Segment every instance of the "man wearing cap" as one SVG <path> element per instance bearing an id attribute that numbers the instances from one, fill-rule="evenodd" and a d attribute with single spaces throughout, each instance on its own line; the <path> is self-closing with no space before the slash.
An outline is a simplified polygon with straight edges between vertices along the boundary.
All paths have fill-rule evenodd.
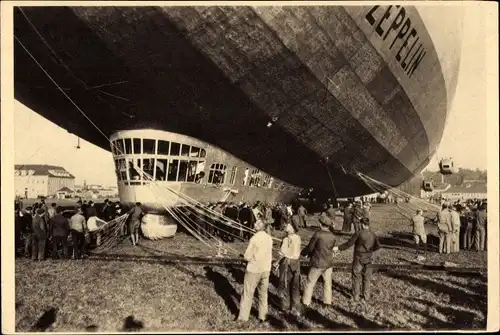
<path id="1" fill-rule="evenodd" d="M 343 219 L 342 232 L 351 232 L 353 220 L 352 204 L 350 202 L 344 209 Z"/>
<path id="2" fill-rule="evenodd" d="M 427 235 L 425 229 L 424 223 L 425 219 L 423 215 L 423 211 L 419 208 L 416 212 L 416 215 L 412 217 L 413 233 L 414 240 L 416 245 L 415 248 L 418 253 L 419 250 L 419 246 L 421 241 L 424 253 L 426 253 L 427 249 L 427 244 L 426 246 L 427 239 Z"/>
<path id="3" fill-rule="evenodd" d="M 354 225 L 355 233 L 358 233 L 362 229 L 361 225 L 361 221 L 364 216 L 362 205 L 360 200 L 356 200 L 353 210 L 353 221 Z"/>
<path id="4" fill-rule="evenodd" d="M 35 215 L 33 218 L 32 223 L 32 260 L 36 260 L 40 261 L 44 260 L 45 256 L 46 241 L 48 236 L 47 231 L 47 227 L 44 215 L 45 213 L 44 209 L 38 208 Z"/>
<path id="5" fill-rule="evenodd" d="M 258 309 L 258 317 L 260 322 L 265 322 L 268 310 L 268 294 L 269 280 L 272 263 L 272 252 L 273 242 L 272 238 L 266 231 L 266 226 L 262 220 L 255 221 L 255 228 L 257 231 L 250 239 L 248 246 L 243 256 L 247 263 L 243 286 L 243 293 L 241 297 L 239 314 L 237 320 L 242 321 L 248 321 L 252 304 L 253 296 L 258 285 L 259 304 Z"/>
<path id="6" fill-rule="evenodd" d="M 478 209 L 475 214 L 475 242 L 477 251 L 484 251 L 486 244 L 486 228 L 487 222 L 486 205 L 482 204 Z"/>
<path id="7" fill-rule="evenodd" d="M 285 227 L 287 235 L 282 241 L 281 248 L 278 260 L 275 262 L 274 267 L 279 270 L 279 278 L 278 295 L 280 299 L 281 307 L 283 311 L 288 311 L 297 316 L 300 314 L 300 264 L 301 238 L 298 234 L 300 221 L 294 221 L 292 218 L 292 222 L 288 223 Z"/>
<path id="8" fill-rule="evenodd" d="M 75 259 L 80 259 L 85 252 L 86 241 L 85 238 L 85 234 L 88 233 L 88 230 L 85 218 L 83 215 L 83 211 L 81 207 L 78 207 L 75 214 L 71 217 L 70 222 L 70 230 L 74 253 Z"/>
<path id="9" fill-rule="evenodd" d="M 451 237 L 451 249 L 450 251 L 454 253 L 460 251 L 460 224 L 461 224 L 460 220 L 460 216 L 457 209 L 457 205 L 455 204 L 449 209 L 450 211 L 450 215 L 452 230 L 450 233 Z"/>
<path id="10" fill-rule="evenodd" d="M 354 254 L 352 266 L 352 285 L 353 301 L 359 301 L 361 288 L 361 279 L 363 279 L 363 295 L 365 300 L 370 300 L 370 283 L 372 274 L 372 270 L 371 266 L 373 253 L 381 248 L 377 235 L 370 230 L 370 220 L 364 217 L 361 221 L 361 230 L 355 234 L 345 243 L 337 247 L 333 247 L 333 251 L 335 252 L 339 250 L 342 251 L 347 249 L 354 245 Z"/>
<path id="11" fill-rule="evenodd" d="M 51 231 L 52 239 L 52 258 L 57 260 L 57 251 L 60 244 L 63 248 L 63 258 L 66 259 L 68 258 L 68 238 L 70 230 L 69 222 L 67 218 L 62 215 L 62 207 L 56 207 L 56 215 L 49 220 L 49 226 Z"/>
<path id="12" fill-rule="evenodd" d="M 129 230 L 131 240 L 134 246 L 136 246 L 138 242 L 139 238 L 139 231 L 141 223 L 141 220 L 144 214 L 144 213 L 141 207 L 141 203 L 137 202 L 135 206 L 128 212 L 130 213 Z"/>
<path id="13" fill-rule="evenodd" d="M 437 221 L 439 240 L 439 253 L 451 253 L 451 238 L 452 228 L 451 215 L 448 209 L 447 203 L 442 203 L 442 209 L 437 215 Z"/>
<path id="14" fill-rule="evenodd" d="M 333 259 L 331 251 L 336 243 L 335 235 L 330 231 L 331 225 L 325 214 L 324 216 L 320 216 L 320 231 L 315 232 L 311 238 L 308 245 L 302 250 L 301 255 L 310 257 L 310 269 L 303 294 L 303 304 L 307 307 L 310 305 L 315 285 L 321 275 L 324 283 L 323 302 L 326 306 L 332 304 L 332 275 Z"/>
<path id="15" fill-rule="evenodd" d="M 302 204 L 298 207 L 297 212 L 299 216 L 300 222 L 300 227 L 302 227 L 307 228 L 307 224 L 306 219 L 307 211 L 303 205 Z"/>

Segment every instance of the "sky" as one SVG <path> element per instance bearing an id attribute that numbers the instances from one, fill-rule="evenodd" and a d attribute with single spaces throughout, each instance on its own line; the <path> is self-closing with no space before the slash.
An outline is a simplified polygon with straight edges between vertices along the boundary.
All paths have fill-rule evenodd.
<path id="1" fill-rule="evenodd" d="M 481 21 L 481 11 L 472 9 L 468 10 L 464 20 L 461 63 L 455 99 L 449 113 L 442 140 L 435 155 L 428 166 L 428 170 L 437 170 L 439 158 L 452 157 L 456 167 L 487 169 L 486 104 L 486 91 L 485 86 L 487 70 L 484 59 L 486 49 L 484 29 L 476 23 Z M 100 148 L 80 138 L 80 149 L 76 149 L 77 143 L 77 137 L 47 120 L 16 101 L 14 107 L 15 130 L 14 134 L 15 156 L 15 164 L 45 164 L 62 166 L 76 177 L 75 184 L 82 185 L 84 180 L 89 184 L 100 184 L 108 186 L 116 186 L 116 177 L 111 153 Z"/>

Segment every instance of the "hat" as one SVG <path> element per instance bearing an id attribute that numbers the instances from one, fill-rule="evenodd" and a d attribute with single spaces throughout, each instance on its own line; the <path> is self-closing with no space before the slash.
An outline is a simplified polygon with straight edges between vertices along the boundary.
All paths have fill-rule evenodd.
<path id="1" fill-rule="evenodd" d="M 370 225 L 370 222 L 369 218 L 365 218 L 367 217 L 361 219 L 361 223 L 365 225 Z"/>
<path id="2" fill-rule="evenodd" d="M 328 227 L 332 224 L 329 221 L 327 216 L 322 213 L 322 214 L 321 216 L 320 214 L 319 221 L 322 226 L 324 226 Z"/>
<path id="3" fill-rule="evenodd" d="M 44 213 L 44 210 L 42 208 L 38 208 L 40 209 L 37 209 L 36 213 L 40 215 Z"/>

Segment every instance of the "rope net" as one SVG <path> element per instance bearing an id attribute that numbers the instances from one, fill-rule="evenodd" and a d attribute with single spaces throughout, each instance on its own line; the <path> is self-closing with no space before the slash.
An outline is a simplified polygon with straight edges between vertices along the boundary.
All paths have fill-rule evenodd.
<path id="1" fill-rule="evenodd" d="M 108 250 L 118 245 L 123 239 L 123 233 L 129 214 L 127 213 L 123 215 L 101 225 L 91 231 L 90 234 L 96 238 L 97 246 L 94 250 L 99 252 Z M 90 217 L 89 221 L 92 219 Z"/>
<path id="2" fill-rule="evenodd" d="M 148 181 L 149 189 L 157 200 L 164 208 L 170 216 L 188 232 L 209 248 L 215 251 L 218 257 L 226 256 L 230 253 L 234 255 L 240 255 L 240 252 L 235 249 L 228 243 L 222 240 L 220 236 L 224 234 L 240 240 L 244 240 L 243 234 L 252 234 L 257 231 L 227 217 L 220 213 L 181 192 L 175 190 L 164 184 L 160 184 L 153 179 L 152 176 L 145 172 L 133 161 L 134 168 L 143 176 L 143 180 Z M 165 206 L 167 192 L 171 193 L 178 198 L 179 204 L 176 206 Z M 273 240 L 280 241 L 279 239 L 273 237 Z"/>

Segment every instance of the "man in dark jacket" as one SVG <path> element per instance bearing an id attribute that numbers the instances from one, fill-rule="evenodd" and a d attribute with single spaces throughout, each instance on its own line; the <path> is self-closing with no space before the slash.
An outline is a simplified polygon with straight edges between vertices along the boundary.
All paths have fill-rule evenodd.
<path id="1" fill-rule="evenodd" d="M 332 250 L 336 243 L 335 235 L 330 230 L 330 228 L 326 220 L 320 220 L 320 231 L 317 231 L 311 238 L 308 245 L 301 251 L 301 255 L 310 257 L 310 269 L 303 294 L 303 303 L 306 307 L 310 305 L 315 285 L 321 275 L 323 278 L 324 286 L 323 303 L 329 306 L 332 302 L 332 271 L 333 263 Z"/>
<path id="2" fill-rule="evenodd" d="M 241 224 L 247 228 L 249 229 L 253 229 L 254 227 L 255 219 L 250 208 L 249 208 L 247 204 L 244 204 L 242 208 L 240 209 L 238 217 Z M 251 235 L 251 233 L 247 231 L 243 231 L 243 237 L 245 240 L 250 239 Z"/>
<path id="3" fill-rule="evenodd" d="M 47 230 L 46 223 L 44 215 L 45 213 L 43 209 L 39 208 L 36 212 L 35 216 L 33 217 L 32 224 L 32 260 L 36 260 L 40 261 L 44 260 L 45 256 L 45 251 L 47 236 Z"/>
<path id="4" fill-rule="evenodd" d="M 478 209 L 475 214 L 475 243 L 477 251 L 485 251 L 486 243 L 486 230 L 487 222 L 486 205 L 481 204 L 481 205 Z"/>
<path id="5" fill-rule="evenodd" d="M 32 211 L 32 207 L 28 206 L 23 213 L 23 216 L 21 217 L 22 223 L 22 230 L 24 241 L 24 256 L 29 258 L 32 245 L 32 222 L 33 218 Z"/>
<path id="6" fill-rule="evenodd" d="M 56 215 L 49 220 L 49 226 L 51 231 L 52 239 L 52 258 L 57 260 L 57 251 L 60 244 L 63 248 L 63 259 L 68 259 L 68 238 L 70 230 L 69 221 L 67 218 L 62 215 L 62 209 L 60 206 L 56 208 Z"/>
<path id="7" fill-rule="evenodd" d="M 353 212 L 352 205 L 349 203 L 344 209 L 343 221 L 342 232 L 347 232 L 347 233 L 351 232 L 353 220 Z"/>
<path id="8" fill-rule="evenodd" d="M 91 217 L 96 216 L 97 218 L 97 211 L 95 205 L 93 201 L 89 201 L 88 206 L 87 205 L 85 216 L 87 220 Z"/>
<path id="9" fill-rule="evenodd" d="M 359 301 L 360 297 L 361 283 L 361 278 L 363 278 L 364 294 L 364 300 L 370 300 L 370 284 L 372 273 L 372 268 L 371 268 L 373 252 L 379 250 L 381 246 L 377 237 L 370 229 L 369 225 L 370 221 L 366 218 L 362 218 L 361 223 L 362 223 L 361 230 L 353 235 L 347 242 L 337 247 L 333 248 L 333 252 L 345 250 L 354 245 L 354 256 L 352 266 L 352 288 L 354 301 Z"/>
<path id="10" fill-rule="evenodd" d="M 355 232 L 356 233 L 360 232 L 362 229 L 362 225 L 361 221 L 364 216 L 364 214 L 362 206 L 360 201 L 358 199 L 355 203 L 353 210 L 353 220 Z"/>

